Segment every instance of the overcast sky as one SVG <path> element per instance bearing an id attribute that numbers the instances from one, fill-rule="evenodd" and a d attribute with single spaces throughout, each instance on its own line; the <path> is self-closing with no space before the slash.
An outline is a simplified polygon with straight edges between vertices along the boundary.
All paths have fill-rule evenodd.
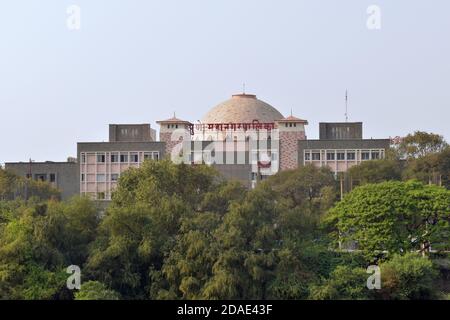
<path id="1" fill-rule="evenodd" d="M 318 138 L 318 123 L 322 121 L 344 121 L 344 90 L 349 89 L 349 121 L 364 121 L 364 137 L 384 138 L 406 134 L 415 130 L 423 130 L 442 134 L 450 141 L 450 1 L 446 0 L 288 0 L 70 0 L 7 0 L 0 2 L 0 163 L 11 161 L 46 160 L 62 161 L 76 154 L 76 141 L 107 141 L 109 123 L 150 123 L 156 128 L 155 120 L 170 118 L 175 110 L 177 117 L 194 122 L 217 104 L 242 90 L 242 82 L 246 83 L 248 93 L 253 93 L 287 116 L 292 108 L 295 116 L 309 120 L 308 138 Z M 81 8 L 81 30 L 70 30 L 67 26 L 67 7 L 74 4 Z M 367 8 L 374 4 L 381 8 L 381 30 L 369 30 L 367 26 Z"/>

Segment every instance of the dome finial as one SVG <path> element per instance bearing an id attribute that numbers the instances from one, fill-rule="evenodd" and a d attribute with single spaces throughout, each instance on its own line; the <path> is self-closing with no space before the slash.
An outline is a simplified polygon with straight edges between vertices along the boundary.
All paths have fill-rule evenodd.
<path id="1" fill-rule="evenodd" d="M 245 96 L 246 86 L 245 81 L 243 84 L 243 93 Z"/>

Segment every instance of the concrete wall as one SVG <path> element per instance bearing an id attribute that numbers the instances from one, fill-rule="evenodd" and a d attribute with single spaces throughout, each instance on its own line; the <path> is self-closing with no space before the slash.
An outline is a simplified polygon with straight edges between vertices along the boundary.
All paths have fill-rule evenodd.
<path id="1" fill-rule="evenodd" d="M 346 123 L 319 123 L 320 136 L 320 140 L 343 140 L 362 139 L 363 135 L 362 122 Z"/>
<path id="2" fill-rule="evenodd" d="M 154 133 L 151 128 L 149 124 L 109 124 L 109 142 L 143 142 L 156 141 L 153 137 Z"/>
<path id="3" fill-rule="evenodd" d="M 131 151 L 159 151 L 162 159 L 165 154 L 165 142 L 78 142 L 77 145 L 77 156 L 79 160 L 81 152 L 117 152 L 124 151 L 122 152 Z"/>
<path id="4" fill-rule="evenodd" d="M 15 163 L 6 163 L 4 168 L 19 176 L 26 177 L 31 173 L 32 179 L 38 179 L 38 176 L 43 175 L 46 177 L 46 181 L 50 182 L 50 174 L 54 174 L 56 179 L 53 185 L 60 190 L 62 199 L 65 200 L 75 195 L 79 195 L 79 167 L 78 163 L 72 162 L 32 162 L 31 164 L 28 162 L 19 162 Z"/>

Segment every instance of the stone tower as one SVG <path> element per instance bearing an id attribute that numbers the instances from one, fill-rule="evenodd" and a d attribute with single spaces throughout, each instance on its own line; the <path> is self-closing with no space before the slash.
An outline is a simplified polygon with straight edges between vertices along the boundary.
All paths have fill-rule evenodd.
<path id="1" fill-rule="evenodd" d="M 280 170 L 287 170 L 294 169 L 298 167 L 298 140 L 306 140 L 305 127 L 308 123 L 307 121 L 292 116 L 276 121 L 279 132 L 280 154 Z"/>
<path id="2" fill-rule="evenodd" d="M 190 135 L 192 131 L 193 126 L 190 122 L 186 121 L 176 118 L 174 113 L 174 117 L 166 120 L 158 121 L 157 122 L 160 126 L 160 132 L 159 136 L 161 142 L 165 142 L 165 153 L 166 157 L 171 157 L 172 153 L 174 149 L 179 147 L 181 152 L 181 143 L 189 138 L 190 141 Z"/>

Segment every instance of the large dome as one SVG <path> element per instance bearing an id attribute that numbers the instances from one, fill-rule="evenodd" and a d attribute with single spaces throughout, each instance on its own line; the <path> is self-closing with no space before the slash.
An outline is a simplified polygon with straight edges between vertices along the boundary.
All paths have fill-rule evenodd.
<path id="1" fill-rule="evenodd" d="M 250 123 L 254 120 L 257 120 L 261 123 L 270 123 L 284 118 L 280 112 L 270 105 L 262 101 L 257 99 L 255 95 L 245 94 L 239 94 L 237 95 L 233 95 L 232 98 L 222 103 L 210 110 L 202 120 L 202 123 Z"/>

